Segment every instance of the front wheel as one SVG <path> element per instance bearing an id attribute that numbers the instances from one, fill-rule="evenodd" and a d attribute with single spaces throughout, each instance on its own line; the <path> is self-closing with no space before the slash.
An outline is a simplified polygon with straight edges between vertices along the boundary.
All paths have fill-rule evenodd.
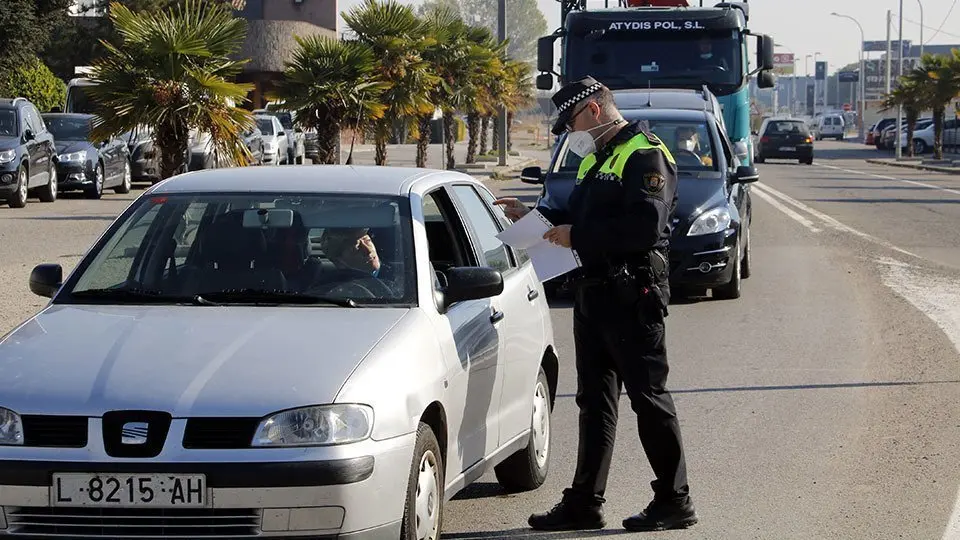
<path id="1" fill-rule="evenodd" d="M 512 492 L 533 490 L 541 486 L 548 475 L 552 435 L 551 420 L 550 387 L 545 373 L 541 366 L 533 393 L 533 404 L 530 434 L 527 447 L 515 453 L 495 467 L 496 478 L 503 488 Z"/>
<path id="2" fill-rule="evenodd" d="M 751 251 L 750 230 L 748 226 L 745 233 L 744 251 L 741 263 L 741 278 L 746 279 L 750 277 L 751 273 Z"/>
<path id="3" fill-rule="evenodd" d="M 49 178 L 49 182 L 44 186 L 38 189 L 37 195 L 41 202 L 51 203 L 56 201 L 58 192 L 58 179 L 56 166 L 51 159 L 48 170 Z"/>
<path id="4" fill-rule="evenodd" d="M 102 197 L 104 180 L 104 168 L 102 163 L 98 162 L 95 167 L 94 185 L 84 191 L 85 197 L 89 199 L 99 199 Z"/>
<path id="5" fill-rule="evenodd" d="M 26 168 L 22 165 L 21 165 L 17 172 L 18 182 L 16 190 L 8 197 L 8 205 L 12 208 L 22 208 L 26 206 L 28 198 L 28 173 Z"/>
<path id="6" fill-rule="evenodd" d="M 126 194 L 130 192 L 132 187 L 132 178 L 131 167 L 129 161 L 125 160 L 123 178 L 122 183 L 114 188 L 115 193 L 120 194 Z"/>
<path id="7" fill-rule="evenodd" d="M 436 436 L 430 426 L 421 422 L 418 427 L 411 469 L 409 477 L 403 518 L 401 524 L 401 540 L 438 540 L 440 535 L 444 502 L 444 478 L 443 459 Z"/>
<path id="8" fill-rule="evenodd" d="M 731 279 L 727 284 L 713 289 L 713 298 L 720 299 L 730 300 L 740 298 L 741 294 L 742 266 L 742 255 L 739 240 L 738 242 L 734 258 L 733 256 L 734 266 Z"/>

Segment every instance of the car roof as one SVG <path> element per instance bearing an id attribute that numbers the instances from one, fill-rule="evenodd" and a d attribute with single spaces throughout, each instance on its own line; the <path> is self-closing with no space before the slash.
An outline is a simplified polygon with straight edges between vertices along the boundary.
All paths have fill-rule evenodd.
<path id="1" fill-rule="evenodd" d="M 0 98 L 0 106 L 9 107 L 15 107 L 19 105 L 24 105 L 29 102 L 26 98 L 20 97 L 14 98 Z"/>
<path id="2" fill-rule="evenodd" d="M 651 120 L 671 120 L 684 121 L 705 122 L 713 116 L 709 112 L 700 110 L 678 109 L 664 109 L 660 108 L 648 109 L 643 109 L 620 109 L 621 114 L 628 120 L 642 119 Z"/>
<path id="3" fill-rule="evenodd" d="M 463 173 L 410 167 L 361 166 L 347 165 L 295 165 L 282 167 L 245 167 L 208 169 L 184 173 L 170 178 L 156 185 L 150 193 L 154 194 L 195 192 L 204 193 L 343 193 L 392 196 L 405 195 L 422 183 L 424 188 L 451 181 L 471 183 L 482 186 L 479 181 Z"/>
<path id="4" fill-rule="evenodd" d="M 713 110 L 713 103 L 709 93 L 705 98 L 703 90 L 683 89 L 664 89 L 648 89 L 642 90 L 634 89 L 613 91 L 614 99 L 619 109 L 655 108 L 662 109 Z"/>
<path id="5" fill-rule="evenodd" d="M 67 118 L 88 119 L 92 119 L 95 115 L 91 114 L 79 113 L 41 113 L 41 116 L 45 118 Z"/>

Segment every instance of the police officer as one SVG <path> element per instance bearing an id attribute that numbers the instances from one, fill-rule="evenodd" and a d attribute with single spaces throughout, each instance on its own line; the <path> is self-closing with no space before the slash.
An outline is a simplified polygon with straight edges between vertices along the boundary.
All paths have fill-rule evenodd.
<path id="1" fill-rule="evenodd" d="M 530 527 L 540 530 L 581 530 L 605 527 L 602 509 L 618 420 L 618 399 L 624 386 L 637 417 L 640 440 L 657 479 L 652 482 L 654 498 L 644 511 L 623 521 L 623 526 L 632 532 L 690 527 L 698 520 L 689 492 L 680 430 L 674 403 L 665 387 L 668 369 L 663 326 L 669 300 L 667 252 L 677 200 L 676 164 L 670 152 L 643 122 L 626 123 L 614 104 L 612 92 L 591 77 L 564 86 L 552 98 L 559 111 L 553 134 L 568 132 L 569 150 L 583 157 L 567 211 L 538 208 L 555 226 L 543 236 L 553 243 L 576 250 L 584 267 L 576 283 L 574 330 L 578 384 L 576 402 L 580 410 L 578 460 L 572 484 L 552 511 L 529 516 Z M 516 220 L 531 211 L 515 198 L 497 199 L 510 219 Z"/>

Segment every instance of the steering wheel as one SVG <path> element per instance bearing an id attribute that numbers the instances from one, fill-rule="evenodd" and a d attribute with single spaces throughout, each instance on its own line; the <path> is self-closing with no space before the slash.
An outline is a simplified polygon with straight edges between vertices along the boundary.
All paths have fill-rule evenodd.
<path id="1" fill-rule="evenodd" d="M 360 298 L 380 298 L 394 296 L 394 292 L 384 281 L 363 271 L 350 268 L 343 268 L 329 273 L 324 276 L 328 281 L 313 288 L 320 290 L 325 295 L 338 291 L 346 292 L 352 289 L 361 292 Z M 349 299 L 351 295 L 343 295 Z"/>
<path id="2" fill-rule="evenodd" d="M 684 149 L 678 149 L 674 151 L 674 156 L 678 163 L 678 164 L 682 161 L 691 166 L 703 167 L 703 163 L 698 155 L 691 151 Z"/>
<path id="3" fill-rule="evenodd" d="M 710 71 L 724 72 L 728 72 L 727 68 L 721 65 L 711 65 L 706 67 L 706 69 Z"/>

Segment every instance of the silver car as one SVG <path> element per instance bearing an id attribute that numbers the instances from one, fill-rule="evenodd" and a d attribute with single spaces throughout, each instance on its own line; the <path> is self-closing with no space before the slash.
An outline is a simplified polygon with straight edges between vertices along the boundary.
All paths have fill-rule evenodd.
<path id="1" fill-rule="evenodd" d="M 39 264 L 30 275 L 30 290 L 53 300 L 0 342 L 0 536 L 92 538 L 439 538 L 444 502 L 490 469 L 508 490 L 534 490 L 546 480 L 551 450 L 550 414 L 557 386 L 558 362 L 545 294 L 525 253 L 508 248 L 495 237 L 508 223 L 484 185 L 461 173 L 380 167 L 304 166 L 267 170 L 253 167 L 199 171 L 176 176 L 149 188 L 109 226 L 65 281 L 59 264 Z"/>
<path id="2" fill-rule="evenodd" d="M 284 128 L 276 117 L 271 115 L 254 115 L 257 128 L 261 131 L 263 140 L 263 163 L 269 165 L 276 165 L 289 163 L 288 139 Z"/>

